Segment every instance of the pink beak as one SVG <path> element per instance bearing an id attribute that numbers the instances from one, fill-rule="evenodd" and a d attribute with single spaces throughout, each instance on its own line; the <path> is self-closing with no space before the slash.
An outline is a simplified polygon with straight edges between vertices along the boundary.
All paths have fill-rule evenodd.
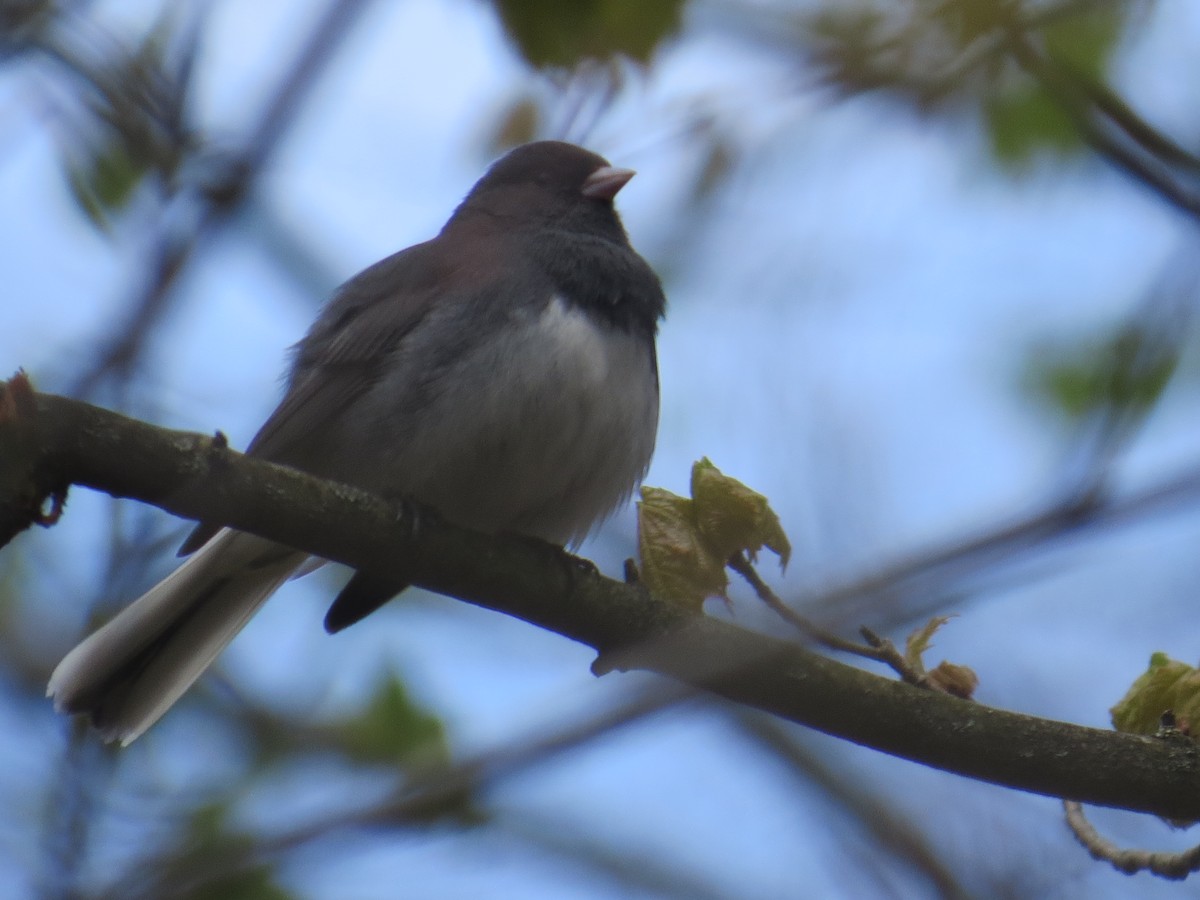
<path id="1" fill-rule="evenodd" d="M 594 171 L 584 182 L 582 188 L 582 194 L 590 199 L 612 200 L 622 187 L 635 175 L 635 171 L 631 169 L 605 166 Z"/>

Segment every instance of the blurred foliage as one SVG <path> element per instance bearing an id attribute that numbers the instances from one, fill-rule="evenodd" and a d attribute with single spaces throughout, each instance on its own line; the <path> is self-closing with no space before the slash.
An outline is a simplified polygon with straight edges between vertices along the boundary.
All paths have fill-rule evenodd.
<path id="1" fill-rule="evenodd" d="M 175 820 L 165 846 L 149 841 L 146 853 L 120 877 L 112 895 L 124 897 L 232 898 L 284 900 L 292 895 L 275 881 L 279 854 L 262 853 L 262 836 L 238 824 L 242 801 L 294 766 L 318 758 L 334 761 L 339 771 L 375 779 L 381 787 L 411 785 L 416 778 L 428 778 L 448 769 L 450 755 L 441 719 L 414 701 L 398 676 L 382 677 L 365 707 L 330 724 L 313 723 L 305 715 L 286 716 L 242 698 L 234 715 L 209 692 L 199 691 L 185 695 L 180 705 L 221 717 L 223 725 L 236 728 L 241 742 L 252 750 L 242 773 L 222 785 L 179 798 L 178 806 L 163 822 Z M 391 815 L 374 820 L 374 827 L 414 828 L 422 824 L 470 828 L 486 820 L 469 784 L 437 796 L 437 802 L 424 803 L 410 815 Z M 102 769 L 82 765 L 71 777 L 107 782 Z M 132 759 L 126 750 L 105 752 L 102 767 Z M 75 729 L 76 739 L 89 743 L 95 737 L 83 727 Z M 29 686 L 32 693 L 41 694 L 41 678 Z M 87 826 L 64 822 L 66 830 Z M 116 804 L 127 803 L 136 798 L 120 797 Z M 139 740 L 154 742 L 153 733 Z M 301 831 L 310 823 L 307 819 L 298 825 Z"/>
<path id="2" fill-rule="evenodd" d="M 261 866 L 233 875 L 199 883 L 194 889 L 172 894 L 173 900 L 291 900 L 295 895 L 274 882 L 270 868 Z"/>
<path id="3" fill-rule="evenodd" d="M 97 226 L 107 226 L 111 217 L 122 211 L 140 186 L 152 177 L 160 189 L 169 186 L 193 149 L 194 141 L 183 118 L 194 49 L 177 47 L 181 36 L 170 6 L 133 50 L 94 60 L 61 45 L 52 49 L 86 87 L 78 108 L 63 111 L 72 135 L 63 148 L 69 184 L 81 209 Z"/>
<path id="4" fill-rule="evenodd" d="M 691 500 L 659 488 L 643 487 L 638 505 L 638 536 L 642 578 L 655 595 L 698 612 L 707 598 L 715 596 L 727 599 L 728 578 L 724 570 L 729 559 L 744 552 L 752 561 L 764 546 L 778 554 L 783 568 L 790 557 L 791 547 L 777 517 L 765 497 L 719 471 L 708 459 L 702 459 L 692 467 Z"/>
<path id="5" fill-rule="evenodd" d="M 1027 354 L 1025 381 L 1033 396 L 1070 422 L 1078 423 L 1099 413 L 1124 412 L 1144 413 L 1156 403 L 1176 370 L 1178 357 L 1173 347 L 1164 343 L 1161 335 L 1151 334 L 1133 324 L 1121 326 L 1111 335 L 1068 343 L 1041 343 Z"/>
<path id="6" fill-rule="evenodd" d="M 1071 116 L 1040 82 L 1027 75 L 1001 85 L 984 100 L 983 107 L 992 148 L 998 160 L 1009 165 L 1025 164 L 1045 149 L 1065 154 L 1082 150 L 1084 144 L 1077 125 Z M 1040 40 L 1049 60 L 1071 72 L 1074 77 L 1096 82 L 1102 81 L 1106 67 L 1122 31 L 1123 18 L 1121 9 L 1114 5 L 1092 4 L 1074 15 L 1050 19 L 1036 32 L 1021 36 L 1020 40 Z"/>
<path id="7" fill-rule="evenodd" d="M 147 166 L 131 157 L 125 142 L 113 135 L 90 149 L 89 157 L 79 162 L 67 161 L 69 186 L 79 206 L 97 226 L 107 226 L 111 215 L 120 211 L 127 203 L 147 172 Z"/>
<path id="8" fill-rule="evenodd" d="M 59 11 L 55 0 L 0 0 L 0 54 L 20 53 L 28 43 L 31 35 L 37 35 L 51 22 Z"/>
<path id="9" fill-rule="evenodd" d="M 1012 0 L 822 0 L 793 4 L 732 4 L 730 36 L 742 35 L 754 52 L 780 56 L 844 96 L 876 91 L 909 110 L 965 112 L 979 121 L 996 160 L 1015 169 L 1050 152 L 1064 158 L 1087 147 L 1081 127 L 1104 84 L 1114 52 L 1130 33 L 1138 3 Z M 64 90 L 37 97 L 52 109 L 69 185 L 81 212 L 104 228 L 146 194 L 165 206 L 188 176 L 201 171 L 215 148 L 188 120 L 197 37 L 171 3 L 144 35 L 108 40 L 63 40 L 91 14 L 87 3 L 0 0 L 0 61 L 37 53 Z M 148 827 L 177 828 L 167 848 L 141 860 L 129 881 L 154 880 L 147 896 L 284 898 L 289 895 L 276 883 L 274 861 L 252 860 L 260 836 L 237 831 L 232 811 L 238 798 L 281 767 L 316 753 L 331 757 L 350 774 L 398 780 L 446 764 L 452 753 L 442 720 L 412 697 L 403 680 L 390 675 L 380 681 L 361 710 L 333 723 L 320 725 L 245 702 L 218 710 L 251 748 L 247 773 L 218 800 L 181 797 L 177 815 L 146 822 Z M 493 0 L 492 6 L 520 55 L 535 69 L 556 71 L 522 92 L 497 123 L 497 148 L 540 137 L 561 121 L 546 109 L 603 109 L 650 69 L 658 50 L 684 27 L 684 0 Z M 639 548 L 645 582 L 657 595 L 699 612 L 706 598 L 727 594 L 726 561 L 735 554 L 771 549 L 785 566 L 792 548 L 767 500 L 703 460 L 692 469 L 691 499 L 644 487 L 639 505 Z M 1109 334 L 1042 344 L 1027 354 L 1025 384 L 1056 417 L 1076 425 L 1092 416 L 1152 409 L 1175 371 L 1177 355 L 1162 334 L 1132 325 L 1117 326 Z M 1187 728 L 1197 719 L 1196 669 L 1156 653 L 1149 668 L 1112 712 L 1117 729 L 1152 734 L 1169 708 Z M 740 162 L 747 137 L 699 103 L 679 128 L 699 150 L 697 195 L 718 191 Z M 49 665 L 20 644 L 21 630 L 9 622 L 21 609 L 10 601 L 13 566 L 0 581 L 0 650 L 10 691 L 30 706 L 39 703 Z M 114 789 L 101 772 L 65 769 L 56 773 L 65 790 L 90 797 Z M 976 680 L 970 669 L 944 662 L 928 674 L 948 689 L 969 697 Z M 906 655 L 919 662 L 944 619 L 935 619 L 911 635 Z M 91 855 L 86 823 L 71 821 L 62 826 L 81 861 Z M 761 103 L 776 99 L 764 88 Z"/>
<path id="10" fill-rule="evenodd" d="M 1041 151 L 1071 152 L 1083 149 L 1082 137 L 1068 112 L 1013 55 L 1017 45 L 1032 47 L 1054 65 L 1076 79 L 1101 81 L 1127 22 L 1129 3 L 1025 3 L 988 0 L 949 0 L 934 3 L 912 0 L 884 4 L 863 0 L 823 5 L 803 23 L 812 45 L 812 57 L 828 83 L 847 93 L 884 90 L 924 110 L 951 102 L 980 108 L 996 159 L 1006 164 L 1024 163 Z"/>
<path id="11" fill-rule="evenodd" d="M 146 897 L 161 889 L 162 895 L 185 900 L 289 900 L 293 895 L 275 882 L 273 864 L 249 862 L 257 843 L 252 836 L 236 833 L 229 825 L 229 808 L 224 804 L 205 804 L 193 810 L 187 825 L 179 834 L 175 848 L 154 861 L 154 885 L 141 889 Z"/>
<path id="12" fill-rule="evenodd" d="M 678 31 L 684 0 L 520 0 L 493 0 L 505 28 L 526 60 L 534 67 L 572 67 L 587 58 L 602 59 L 622 55 L 641 63 L 648 63 L 659 42 Z"/>
<path id="13" fill-rule="evenodd" d="M 379 684 L 371 700 L 362 713 L 350 719 L 335 730 L 346 757 L 359 762 L 399 764 L 408 769 L 424 769 L 433 765 L 447 762 L 449 756 L 443 725 L 439 719 L 412 701 L 403 683 L 397 677 L 388 677 Z"/>
<path id="14" fill-rule="evenodd" d="M 1067 113 L 1037 85 L 1032 83 L 1021 83 L 984 98 L 983 109 L 992 149 L 997 159 L 1007 164 L 1019 164 L 1027 162 L 1041 151 L 1050 150 L 1065 154 L 1081 150 L 1082 144 L 1077 128 Z"/>
<path id="15" fill-rule="evenodd" d="M 1027 3 L 984 0 L 899 1 L 854 0 L 783 9 L 769 26 L 776 48 L 805 59 L 828 83 L 847 93 L 883 90 L 924 110 L 951 102 L 978 110 L 997 160 L 1018 167 L 1047 151 L 1068 155 L 1084 147 L 1077 123 L 1057 98 L 1010 57 L 1013 41 L 1030 43 L 1077 78 L 1101 80 L 1129 19 L 1130 3 Z M 81 210 L 100 227 L 121 211 L 146 181 L 167 187 L 202 148 L 184 116 L 193 51 L 187 33 L 169 7 L 139 46 L 96 67 L 55 46 L 54 52 L 78 74 L 90 93 L 65 145 L 67 179 Z M 657 48 L 681 30 L 684 0 L 582 0 L 568 4 L 549 0 L 492 0 L 499 18 L 520 53 L 532 67 L 583 71 L 586 91 L 616 96 L 625 81 L 617 58 L 647 66 Z M 689 126 L 697 143 L 708 148 L 694 184 L 698 200 L 722 182 L 739 156 L 739 143 L 701 118 Z M 550 119 L 530 95 L 521 95 L 500 115 L 488 141 L 497 151 L 543 136 Z M 45 13 L 24 19 L 44 23 Z"/>
<path id="16" fill-rule="evenodd" d="M 1041 37 L 1046 51 L 1050 57 L 1078 75 L 1097 80 L 1104 78 L 1109 63 L 1128 22 L 1131 4 L 1127 2 L 1061 4 L 1056 15 L 1054 6 L 1042 14 L 1042 18 L 1031 38 Z"/>

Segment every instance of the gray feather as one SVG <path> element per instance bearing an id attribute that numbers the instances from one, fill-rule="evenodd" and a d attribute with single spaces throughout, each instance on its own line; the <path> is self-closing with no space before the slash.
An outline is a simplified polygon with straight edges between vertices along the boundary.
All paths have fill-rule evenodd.
<path id="1" fill-rule="evenodd" d="M 89 711 L 104 739 L 128 744 L 146 730 L 189 688 L 267 599 L 305 559 L 305 555 L 260 538 L 225 529 L 176 570 L 71 651 L 53 672 L 46 692 L 60 712 Z"/>

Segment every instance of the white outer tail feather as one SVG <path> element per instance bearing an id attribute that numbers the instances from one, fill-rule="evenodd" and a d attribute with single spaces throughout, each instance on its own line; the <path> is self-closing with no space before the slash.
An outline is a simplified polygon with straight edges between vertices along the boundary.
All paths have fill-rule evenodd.
<path id="1" fill-rule="evenodd" d="M 245 533 L 224 528 L 182 565 L 76 647 L 60 663 L 50 677 L 47 692 L 59 710 L 87 711 L 88 703 L 78 699 L 96 691 L 157 641 L 146 665 L 131 676 L 120 700 L 109 704 L 99 725 L 105 741 L 119 740 L 125 747 L 156 722 L 201 675 L 264 603 L 307 560 L 305 554 Z"/>

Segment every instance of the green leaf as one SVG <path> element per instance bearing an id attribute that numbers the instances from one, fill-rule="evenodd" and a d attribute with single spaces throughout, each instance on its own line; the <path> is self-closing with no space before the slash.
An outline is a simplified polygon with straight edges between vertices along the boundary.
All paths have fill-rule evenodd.
<path id="1" fill-rule="evenodd" d="M 951 0 L 926 7 L 924 11 L 929 17 L 929 24 L 940 25 L 959 50 L 969 47 L 976 41 L 1013 24 L 1016 18 L 1014 5 L 1002 0 Z"/>
<path id="2" fill-rule="evenodd" d="M 792 550 L 777 517 L 763 496 L 721 473 L 708 459 L 702 459 L 693 466 L 691 484 L 693 499 L 687 499 L 662 489 L 643 486 L 638 507 L 639 547 L 643 580 L 656 596 L 698 612 L 707 598 L 717 595 L 728 602 L 726 564 L 736 554 L 745 552 L 752 558 L 764 545 L 776 553 L 785 567 Z"/>
<path id="3" fill-rule="evenodd" d="M 1099 79 L 1103 74 L 1119 39 L 1126 18 L 1125 11 L 1120 4 L 1097 3 L 1083 7 L 1079 15 L 1055 17 L 1042 29 L 1045 48 L 1049 55 L 1080 73 Z"/>
<path id="4" fill-rule="evenodd" d="M 275 867 L 269 863 L 229 866 L 230 862 L 254 854 L 255 842 L 251 837 L 230 831 L 228 827 L 229 804 L 221 801 L 199 805 L 191 811 L 187 829 L 182 834 L 174 851 L 153 860 L 160 886 L 165 890 L 169 887 L 169 896 L 182 900 L 290 900 L 291 894 L 274 881 Z M 182 890 L 179 885 L 190 885 Z"/>
<path id="5" fill-rule="evenodd" d="M 1102 375 L 1108 388 L 1109 402 L 1118 407 L 1145 410 L 1155 403 L 1175 372 L 1178 358 L 1174 347 L 1162 346 L 1163 342 L 1137 328 L 1123 328 L 1105 349 L 1106 360 Z"/>
<path id="6" fill-rule="evenodd" d="M 642 578 L 653 595 L 698 612 L 708 597 L 717 596 L 724 597 L 728 581 L 724 565 L 728 557 L 714 553 L 706 543 L 697 525 L 692 501 L 659 488 L 643 487 L 638 507 L 639 552 Z"/>
<path id="7" fill-rule="evenodd" d="M 1177 348 L 1165 344 L 1163 337 L 1149 334 L 1137 327 L 1122 327 L 1111 336 L 1087 339 L 1076 346 L 1059 347 L 1043 344 L 1030 351 L 1026 380 L 1035 397 L 1047 402 L 1069 420 L 1077 421 L 1103 409 L 1146 411 L 1157 401 L 1175 373 L 1178 360 Z"/>
<path id="8" fill-rule="evenodd" d="M 1122 699 L 1110 709 L 1113 726 L 1118 731 L 1142 734 L 1153 734 L 1159 731 L 1163 714 L 1169 711 L 1174 713 L 1178 728 L 1186 733 L 1193 733 L 1200 722 L 1200 671 L 1182 662 L 1170 659 L 1165 653 L 1157 652 L 1152 655 L 1148 669 L 1136 680 Z"/>
<path id="9" fill-rule="evenodd" d="M 493 0 L 505 28 L 527 61 L 535 67 L 573 67 L 584 58 L 606 59 L 620 54 L 646 64 L 660 42 L 679 29 L 683 0 Z"/>
<path id="10" fill-rule="evenodd" d="M 413 702 L 399 679 L 390 675 L 381 681 L 366 708 L 347 722 L 335 727 L 334 732 L 344 750 L 353 758 L 362 762 L 397 764 L 409 769 L 425 768 L 434 763 L 445 762 L 449 757 L 441 720 Z"/>
<path id="11" fill-rule="evenodd" d="M 1083 144 L 1077 129 L 1068 116 L 1040 86 L 1030 81 L 1025 81 L 1013 87 L 1001 90 L 985 99 L 983 110 L 994 154 L 1000 162 L 1015 168 L 1028 163 L 1041 151 L 1049 150 L 1065 155 L 1081 150 Z"/>
<path id="12" fill-rule="evenodd" d="M 1049 151 L 1065 156 L 1080 151 L 1084 144 L 1078 129 L 1061 106 L 1034 81 L 1025 80 L 1011 87 L 1001 88 L 985 100 L 983 108 L 995 156 L 1002 163 L 1015 167 L 1026 164 L 1040 152 Z M 1081 77 L 1101 80 L 1122 31 L 1126 15 L 1116 4 L 1093 4 L 1077 15 L 1052 17 L 1040 30 L 1046 53 L 1059 64 Z"/>
<path id="13" fill-rule="evenodd" d="M 293 895 L 275 882 L 272 868 L 264 864 L 251 867 L 232 874 L 220 876 L 210 881 L 204 882 L 189 890 L 171 895 L 178 900 L 292 900 Z M 220 867 L 220 859 L 214 859 L 213 865 Z"/>
<path id="14" fill-rule="evenodd" d="M 695 518 L 701 534 L 713 554 L 723 561 L 740 552 L 746 552 L 752 560 L 764 545 L 780 557 L 781 567 L 785 567 L 790 557 L 791 547 L 778 518 L 766 498 L 735 479 L 724 475 L 705 457 L 693 466 L 691 482 Z"/>
<path id="15" fill-rule="evenodd" d="M 951 616 L 937 616 L 930 619 L 925 625 L 909 634 L 906 640 L 905 659 L 907 663 L 920 671 L 924 671 L 923 655 L 932 646 L 932 639 L 938 630 L 950 621 Z"/>
<path id="16" fill-rule="evenodd" d="M 1036 396 L 1046 401 L 1069 420 L 1078 421 L 1102 405 L 1101 394 L 1095 371 L 1076 362 L 1060 359 L 1036 360 L 1032 362 L 1028 379 Z"/>
<path id="17" fill-rule="evenodd" d="M 113 135 L 106 143 L 94 149 L 91 158 L 80 164 L 68 164 L 67 170 L 69 186 L 79 206 L 93 223 L 102 228 L 107 226 L 110 215 L 122 210 L 147 172 L 146 167 L 134 160 L 119 137 Z"/>

